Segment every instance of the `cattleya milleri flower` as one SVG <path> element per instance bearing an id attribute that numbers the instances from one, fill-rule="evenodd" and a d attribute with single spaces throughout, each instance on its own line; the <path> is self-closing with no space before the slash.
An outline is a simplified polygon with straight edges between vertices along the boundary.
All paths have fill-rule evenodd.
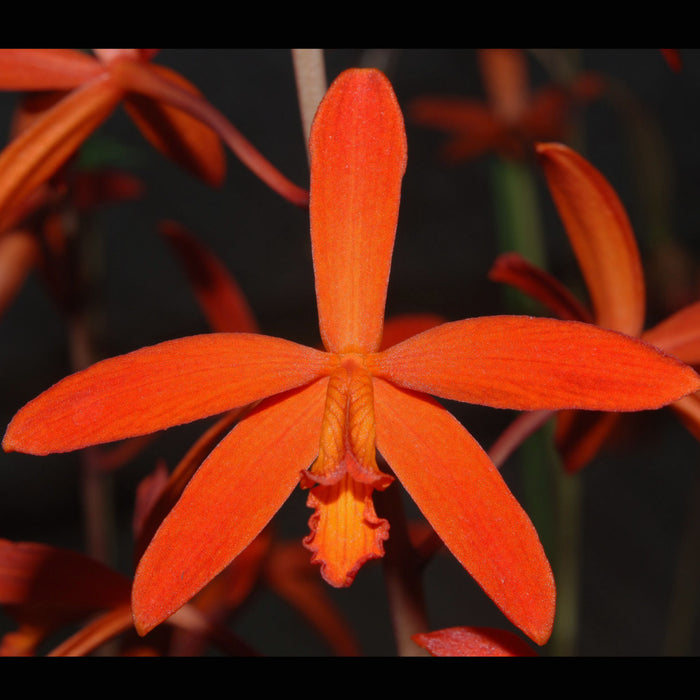
<path id="1" fill-rule="evenodd" d="M 250 544 L 298 485 L 309 489 L 308 503 L 314 510 L 306 543 L 325 580 L 333 586 L 349 586 L 363 563 L 382 556 L 390 524 L 374 512 L 373 491 L 394 488 L 398 478 L 448 548 L 510 620 L 539 645 L 550 637 L 555 607 L 555 588 L 551 569 L 533 525 L 482 448 L 467 430 L 430 395 L 500 408 L 526 410 L 575 408 L 627 412 L 658 407 L 700 389 L 700 379 L 691 368 L 641 341 L 585 323 L 516 316 L 482 317 L 441 324 L 381 350 L 385 302 L 407 154 L 403 117 L 389 80 L 376 69 L 354 69 L 343 72 L 332 84 L 317 111 L 310 139 L 311 164 L 310 205 L 311 243 L 323 350 L 255 333 L 213 333 L 169 341 L 101 362 L 60 381 L 17 412 L 4 437 L 3 448 L 37 454 L 66 451 L 155 431 L 258 402 L 213 449 L 160 526 L 139 562 L 131 595 L 136 630 L 145 634 L 181 607 Z M 393 472 L 379 469 L 377 451 Z"/>

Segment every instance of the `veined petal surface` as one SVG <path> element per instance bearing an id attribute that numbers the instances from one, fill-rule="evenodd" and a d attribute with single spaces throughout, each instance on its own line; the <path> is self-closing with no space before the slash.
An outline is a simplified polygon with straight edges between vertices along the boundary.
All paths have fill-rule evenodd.
<path id="1" fill-rule="evenodd" d="M 200 335 L 166 342 L 102 361 L 62 380 L 21 409 L 11 422 L 3 442 L 4 449 L 39 454 L 68 451 L 91 445 L 145 434 L 220 413 L 310 382 L 324 374 L 332 357 L 323 352 L 281 339 L 255 334 L 233 333 Z"/>
<path id="2" fill-rule="evenodd" d="M 447 547 L 509 619 L 539 644 L 545 643 L 550 635 L 554 617 L 555 589 L 551 570 L 534 527 L 481 447 L 454 417 L 432 399 L 399 389 L 381 380 L 375 380 L 375 406 L 377 426 L 377 448 Z"/>
<path id="3" fill-rule="evenodd" d="M 144 634 L 157 625 L 185 603 L 222 570 L 257 536 L 285 501 L 299 481 L 301 471 L 307 468 L 316 456 L 328 380 L 323 379 L 306 387 L 265 400 L 230 432 L 196 472 L 177 504 L 163 522 L 140 561 L 135 577 L 132 600 L 135 623 L 140 634 Z"/>
<path id="4" fill-rule="evenodd" d="M 331 86 L 319 107 L 313 123 L 310 141 L 311 162 L 310 209 L 311 235 L 321 336 L 325 346 L 330 352 L 364 352 L 377 350 L 381 339 L 385 301 L 399 207 L 401 183 L 406 164 L 406 139 L 402 114 L 390 84 L 383 74 L 373 69 L 355 69 L 343 72 Z"/>
<path id="5" fill-rule="evenodd" d="M 639 335 L 645 322 L 645 287 L 639 252 L 627 214 L 615 191 L 599 171 L 581 156 L 567 146 L 555 143 L 537 144 L 538 158 L 543 168 L 553 198 L 582 271 L 594 307 L 596 322 L 600 326 L 632 335 Z"/>
<path id="6" fill-rule="evenodd" d="M 647 343 L 585 323 L 520 316 L 495 316 L 469 319 L 443 324 L 367 358 L 367 368 L 371 373 L 401 386 L 445 398 L 500 408 L 528 410 L 576 408 L 592 410 L 631 411 L 658 408 L 700 388 L 700 378 L 691 368 Z"/>

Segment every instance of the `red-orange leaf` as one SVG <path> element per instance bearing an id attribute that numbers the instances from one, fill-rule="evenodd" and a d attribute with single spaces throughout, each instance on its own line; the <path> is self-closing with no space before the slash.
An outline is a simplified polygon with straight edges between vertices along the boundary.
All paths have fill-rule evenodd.
<path id="1" fill-rule="evenodd" d="M 317 453 L 327 380 L 322 380 L 302 389 L 265 400 L 232 430 L 222 441 L 194 475 L 177 504 L 163 522 L 141 560 L 135 576 L 132 600 L 135 623 L 139 633 L 144 634 L 157 625 L 185 603 L 239 554 L 265 526 L 298 483 L 300 472 L 308 467 Z"/>
<path id="2" fill-rule="evenodd" d="M 74 450 L 86 446 L 145 434 L 220 413 L 312 381 L 326 372 L 333 359 L 322 352 L 280 339 L 251 334 L 210 334 L 169 341 L 100 362 L 59 382 L 21 409 L 10 424 L 3 442 L 4 449 L 39 454 Z"/>
<path id="3" fill-rule="evenodd" d="M 311 235 L 321 335 L 326 349 L 332 352 L 363 352 L 377 350 L 381 340 L 385 300 L 398 214 L 401 182 L 406 164 L 406 140 L 402 115 L 389 81 L 379 71 L 358 69 L 344 72 L 332 85 L 317 111 L 310 140 L 311 160 L 311 196 L 310 205 Z"/>
<path id="4" fill-rule="evenodd" d="M 374 375 L 383 377 L 399 385 L 445 398 L 502 408 L 526 410 L 577 408 L 592 410 L 631 411 L 658 408 L 700 388 L 700 378 L 691 368 L 644 342 L 585 323 L 528 317 L 501 316 L 476 318 L 444 324 L 420 334 L 369 358 L 367 366 Z"/>
<path id="5" fill-rule="evenodd" d="M 382 380 L 374 380 L 377 423 L 377 448 L 447 547 L 509 619 L 539 644 L 545 643 L 550 635 L 554 616 L 555 590 L 551 570 L 533 525 L 509 490 L 499 472 L 479 445 L 453 416 L 431 399 L 401 390 Z"/>

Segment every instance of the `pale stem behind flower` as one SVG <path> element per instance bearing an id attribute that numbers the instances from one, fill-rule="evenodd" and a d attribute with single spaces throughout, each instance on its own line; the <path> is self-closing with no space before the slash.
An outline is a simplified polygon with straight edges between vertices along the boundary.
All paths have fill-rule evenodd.
<path id="1" fill-rule="evenodd" d="M 323 49 L 292 49 L 292 53 L 304 138 L 307 145 L 310 136 L 311 126 L 316 110 L 327 89 L 327 82 Z"/>

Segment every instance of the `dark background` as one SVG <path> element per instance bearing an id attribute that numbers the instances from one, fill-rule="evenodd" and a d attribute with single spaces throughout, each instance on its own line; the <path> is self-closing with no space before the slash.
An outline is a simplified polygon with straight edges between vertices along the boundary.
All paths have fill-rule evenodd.
<path id="1" fill-rule="evenodd" d="M 111 356 L 171 338 L 207 331 L 207 326 L 173 256 L 155 232 L 159 219 L 172 218 L 192 229 L 224 261 L 245 291 L 264 333 L 314 345 L 318 339 L 307 213 L 281 199 L 229 154 L 227 179 L 220 190 L 212 190 L 170 164 L 150 147 L 120 109 L 97 134 L 103 141 L 123 144 L 125 161 L 147 184 L 144 199 L 108 209 L 99 217 L 103 245 L 101 353 Z M 664 642 L 675 581 L 692 581 L 690 569 L 677 570 L 700 465 L 700 447 L 669 413 L 663 410 L 650 416 L 622 449 L 603 452 L 578 478 L 582 502 L 578 655 L 660 655 L 667 651 Z M 503 292 L 486 277 L 498 250 L 492 179 L 495 161 L 490 156 L 452 167 L 436 157 L 442 136 L 407 122 L 409 155 L 386 312 L 432 311 L 453 319 L 503 312 Z M 684 69 L 676 75 L 665 62 L 658 49 L 584 49 L 579 54 L 582 67 L 605 74 L 630 93 L 661 136 L 671 173 L 642 171 L 628 125 L 605 99 L 591 106 L 584 115 L 585 154 L 611 181 L 629 212 L 649 269 L 656 261 L 646 197 L 639 188 L 640 175 L 657 179 L 672 192 L 668 230 L 682 246 L 682 259 L 694 275 L 700 251 L 698 196 L 700 192 L 700 56 L 696 50 L 682 50 Z M 290 52 L 285 49 L 163 49 L 155 60 L 187 76 L 289 179 L 306 187 L 308 171 Z M 42 458 L 1 454 L 0 537 L 83 549 L 77 455 Z M 18 408 L 70 371 L 63 321 L 34 275 L 0 323 L 0 422 L 5 426 Z M 379 54 L 402 106 L 421 94 L 484 95 L 473 49 L 399 49 Z M 425 580 L 432 628 L 461 625 L 509 626 L 450 555 L 442 555 L 430 566 Z M 265 654 L 327 654 L 329 649 L 277 598 L 263 591 L 235 622 L 235 630 Z M 394 653 L 380 564 L 364 567 L 351 589 L 330 592 L 351 619 L 364 650 L 369 656 Z M 130 572 L 129 529 L 135 486 L 161 456 L 172 467 L 209 421 L 167 431 L 135 461 L 114 475 L 113 485 L 123 537 L 119 567 Z M 568 280 L 575 280 L 576 268 L 566 239 L 539 178 L 547 255 L 551 270 Z M 486 448 L 513 416 L 509 412 L 467 406 L 449 406 Z M 305 495 L 299 489 L 278 516 L 282 531 L 300 539 L 306 532 Z M 329 81 L 345 68 L 364 64 L 373 53 L 358 49 L 329 49 L 326 56 Z M 503 475 L 528 511 L 517 456 L 504 466 Z M 694 606 L 683 606 L 694 632 L 681 653 L 700 653 Z M 0 95 L 0 131 L 5 134 L 16 95 Z M 546 79 L 542 67 L 531 57 L 535 85 Z M 649 324 L 664 311 L 651 300 Z"/>

